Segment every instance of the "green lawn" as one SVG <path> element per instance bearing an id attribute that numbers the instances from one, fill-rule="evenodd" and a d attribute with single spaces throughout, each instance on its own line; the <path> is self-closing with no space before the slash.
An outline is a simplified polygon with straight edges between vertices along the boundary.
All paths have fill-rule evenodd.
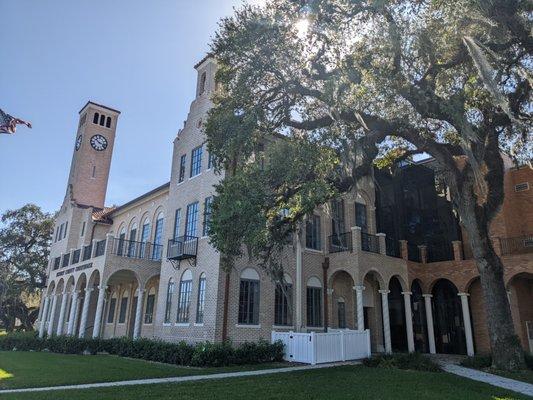
<path id="1" fill-rule="evenodd" d="M 265 364 L 254 366 L 242 366 L 219 368 L 199 368 L 181 367 L 133 359 L 121 358 L 117 356 L 103 355 L 90 356 L 57 354 L 45 352 L 18 352 L 0 351 L 0 389 L 51 386 L 138 379 L 147 378 L 166 377 L 207 374 L 232 371 L 279 367 L 288 365 L 283 363 Z"/>
<path id="2" fill-rule="evenodd" d="M 491 369 L 483 369 L 483 371 L 490 373 L 499 375 L 504 377 L 521 381 L 533 384 L 533 370 L 525 370 L 517 372 L 495 371 Z"/>
<path id="3" fill-rule="evenodd" d="M 343 366 L 334 368 L 242 378 L 224 379 L 211 381 L 137 386 L 113 388 L 4 395 L 1 399 L 10 400 L 49 400 L 76 399 L 123 400 L 136 398 L 156 400 L 177 399 L 227 399 L 238 400 L 277 399 L 297 400 L 318 399 L 383 400 L 390 399 L 443 400 L 466 399 L 471 400 L 526 399 L 526 397 L 494 387 L 444 373 L 415 372 L 390 369 L 369 368 L 362 366 Z"/>

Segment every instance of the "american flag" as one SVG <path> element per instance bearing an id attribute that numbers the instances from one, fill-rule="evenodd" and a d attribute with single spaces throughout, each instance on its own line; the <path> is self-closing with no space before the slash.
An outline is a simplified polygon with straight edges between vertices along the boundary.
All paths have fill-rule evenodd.
<path id="1" fill-rule="evenodd" d="M 15 133 L 17 124 L 23 124 L 30 128 L 32 127 L 30 123 L 14 117 L 6 113 L 0 108 L 0 133 L 12 134 Z"/>

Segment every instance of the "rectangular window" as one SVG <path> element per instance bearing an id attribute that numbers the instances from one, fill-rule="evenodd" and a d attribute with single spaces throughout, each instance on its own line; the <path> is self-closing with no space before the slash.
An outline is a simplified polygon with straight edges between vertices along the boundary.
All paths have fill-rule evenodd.
<path id="1" fill-rule="evenodd" d="M 86 222 L 84 221 L 82 225 L 82 227 L 80 235 L 82 238 L 84 235 L 86 226 Z"/>
<path id="2" fill-rule="evenodd" d="M 178 302 L 177 323 L 189 323 L 189 318 L 190 298 L 192 286 L 192 280 L 182 280 L 180 283 Z"/>
<path id="3" fill-rule="evenodd" d="M 191 159 L 191 166 L 190 177 L 196 176 L 197 175 L 201 172 L 202 150 L 202 146 L 198 146 L 192 150 Z"/>
<path id="4" fill-rule="evenodd" d="M 212 153 L 210 152 L 209 151 L 208 158 L 208 165 L 207 169 L 211 169 L 213 166 L 214 157 Z"/>
<path id="5" fill-rule="evenodd" d="M 179 237 L 179 232 L 181 220 L 181 209 L 177 209 L 175 212 L 174 228 L 173 239 L 175 239 Z"/>
<path id="6" fill-rule="evenodd" d="M 171 310 L 172 300 L 174 289 L 174 281 L 170 280 L 168 284 L 167 291 L 167 293 L 165 305 L 165 317 L 164 322 L 166 323 L 170 323 L 171 315 Z"/>
<path id="7" fill-rule="evenodd" d="M 322 289 L 317 287 L 307 287 L 307 326 L 312 327 L 318 327 L 322 326 Z"/>
<path id="8" fill-rule="evenodd" d="M 209 228 L 211 219 L 212 207 L 213 198 L 212 196 L 205 198 L 204 205 L 203 226 L 203 236 L 207 236 L 209 233 Z"/>
<path id="9" fill-rule="evenodd" d="M 240 284 L 239 303 L 238 324 L 244 324 L 257 325 L 259 322 L 259 281 L 255 280 L 241 279 Z"/>
<path id="10" fill-rule="evenodd" d="M 155 294 L 149 294 L 147 297 L 146 302 L 146 306 L 144 322 L 146 324 L 151 324 L 153 321 L 153 315 L 155 300 Z"/>
<path id="11" fill-rule="evenodd" d="M 152 258 L 155 260 L 159 260 L 161 259 L 162 251 L 162 243 L 163 227 L 164 219 L 160 216 L 156 221 L 154 238 L 154 242 L 152 254 Z"/>
<path id="12" fill-rule="evenodd" d="M 182 182 L 184 181 L 186 164 L 186 156 L 185 154 L 180 157 L 180 161 L 179 176 L 178 183 Z"/>
<path id="13" fill-rule="evenodd" d="M 63 236 L 64 223 L 63 225 L 63 222 L 60 226 L 59 235 L 58 241 L 59 239 L 59 241 L 62 240 Z"/>
<path id="14" fill-rule="evenodd" d="M 128 297 L 123 297 L 121 300 L 119 314 L 119 318 L 118 323 L 125 323 L 127 310 L 128 301 Z"/>
<path id="15" fill-rule="evenodd" d="M 196 319 L 196 323 L 203 323 L 204 321 L 204 314 L 205 300 L 206 280 L 205 276 L 203 276 L 199 279 L 198 294 L 197 306 Z"/>
<path id="16" fill-rule="evenodd" d="M 142 228 L 141 232 L 141 236 L 140 240 L 141 242 L 139 256 L 140 258 L 144 258 L 147 252 L 146 249 L 147 245 L 146 244 L 148 240 L 150 232 L 149 233 L 150 227 L 150 226 L 149 222 L 145 221 Z"/>
<path id="17" fill-rule="evenodd" d="M 116 306 L 116 298 L 111 298 L 109 305 L 107 320 L 107 323 L 112 323 L 114 322 L 114 318 Z"/>
<path id="18" fill-rule="evenodd" d="M 59 268 L 60 266 L 61 261 L 61 257 L 57 257 L 54 259 L 54 263 L 53 268 L 55 270 Z"/>
<path id="19" fill-rule="evenodd" d="M 189 204 L 187 207 L 186 221 L 185 228 L 185 236 L 189 236 L 196 237 L 197 235 L 198 213 L 198 202 L 194 202 L 196 203 Z"/>
<path id="20" fill-rule="evenodd" d="M 292 325 L 292 320 L 290 310 L 290 306 L 288 306 L 292 304 L 292 284 L 285 284 L 285 294 L 280 283 L 276 284 L 275 297 L 275 325 Z"/>
<path id="21" fill-rule="evenodd" d="M 321 250 L 321 231 L 320 216 L 316 215 L 311 215 L 306 222 L 306 247 L 312 249 Z"/>
<path id="22" fill-rule="evenodd" d="M 57 226 L 56 229 L 54 239 L 54 243 L 58 241 L 59 231 L 59 226 Z"/>
<path id="23" fill-rule="evenodd" d="M 355 220 L 356 218 L 355 225 L 361 227 L 361 232 L 368 232 L 367 215 L 367 208 L 365 204 L 360 203 L 356 202 L 355 205 Z"/>

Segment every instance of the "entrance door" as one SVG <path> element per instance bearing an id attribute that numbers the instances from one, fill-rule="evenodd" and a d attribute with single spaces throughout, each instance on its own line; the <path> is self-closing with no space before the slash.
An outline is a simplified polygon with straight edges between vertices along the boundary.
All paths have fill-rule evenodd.
<path id="1" fill-rule="evenodd" d="M 434 324 L 437 353 L 452 354 L 466 354 L 466 343 L 461 304 L 459 298 L 457 288 L 449 281 L 445 279 L 441 279 L 435 285 L 433 289 L 433 295 L 434 301 L 433 305 L 434 317 Z"/>

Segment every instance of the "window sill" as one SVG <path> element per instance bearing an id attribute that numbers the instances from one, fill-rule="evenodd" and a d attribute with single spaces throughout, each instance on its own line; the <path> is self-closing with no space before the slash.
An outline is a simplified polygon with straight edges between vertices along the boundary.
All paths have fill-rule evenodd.
<path id="1" fill-rule="evenodd" d="M 179 327 L 189 327 L 190 325 L 190 323 L 175 323 L 174 326 Z"/>
<path id="2" fill-rule="evenodd" d="M 199 173 L 193 176 L 189 177 L 189 181 L 190 180 L 194 179 L 202 175 L 202 172 Z"/>
<path id="3" fill-rule="evenodd" d="M 272 329 L 290 329 L 290 330 L 294 329 L 294 326 L 292 325 L 272 325 Z"/>
<path id="4" fill-rule="evenodd" d="M 172 326 L 172 323 L 163 323 L 164 328 L 165 327 L 169 327 Z"/>
<path id="5" fill-rule="evenodd" d="M 235 327 L 240 328 L 261 329 L 261 324 L 256 325 L 252 324 L 236 324 Z"/>
<path id="6" fill-rule="evenodd" d="M 177 183 L 177 186 L 179 186 L 185 183 L 185 180 L 182 181 Z"/>
<path id="7" fill-rule="evenodd" d="M 204 325 L 204 323 L 194 323 L 194 326 L 197 327 L 203 327 Z"/>
<path id="8" fill-rule="evenodd" d="M 312 253 L 321 254 L 323 254 L 323 252 L 324 251 L 315 249 L 311 248 L 308 248 L 306 246 L 304 251 Z"/>

